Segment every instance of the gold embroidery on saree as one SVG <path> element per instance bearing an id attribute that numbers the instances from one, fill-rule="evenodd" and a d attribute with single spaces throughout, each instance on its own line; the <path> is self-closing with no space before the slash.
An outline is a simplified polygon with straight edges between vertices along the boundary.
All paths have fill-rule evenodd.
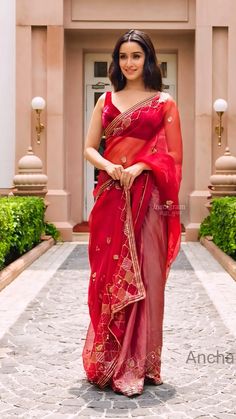
<path id="1" fill-rule="evenodd" d="M 135 225 L 139 216 L 143 201 L 146 191 L 149 179 L 149 175 L 150 176 L 148 172 L 146 175 L 146 178 L 144 188 L 140 202 L 138 212 L 137 210 L 137 215 L 134 221 L 134 225 Z"/>
<path id="2" fill-rule="evenodd" d="M 143 380 L 146 379 L 157 385 L 162 383 L 161 374 L 161 354 L 162 346 L 156 346 L 153 350 L 147 353 L 146 357 L 140 359 L 134 356 L 127 359 L 123 362 L 118 373 L 120 379 L 115 379 L 113 385 L 113 389 L 118 391 L 122 391 L 123 394 L 130 395 L 144 391 L 143 390 Z"/>
<path id="3" fill-rule="evenodd" d="M 104 191 L 106 189 L 112 186 L 113 183 L 114 185 L 115 181 L 113 179 L 109 179 L 101 185 L 96 195 L 96 201 L 99 198 Z"/>
<path id="4" fill-rule="evenodd" d="M 149 98 L 139 102 L 124 112 L 120 113 L 108 126 L 105 130 L 105 136 L 108 137 L 112 134 L 113 129 L 114 129 L 114 133 L 118 133 L 116 130 L 115 126 L 120 122 L 122 123 L 122 130 L 126 128 L 131 125 L 132 119 L 132 118 L 128 116 L 138 109 L 140 109 L 140 110 L 147 105 L 151 105 L 153 101 L 154 101 L 156 97 L 158 101 L 158 103 L 161 96 L 161 94 L 155 94 Z"/>
<path id="5" fill-rule="evenodd" d="M 135 234 L 134 236 L 133 224 L 130 200 L 130 190 L 124 190 L 125 196 L 125 212 L 126 216 L 124 233 L 127 238 L 123 244 L 117 270 L 114 275 L 114 291 L 112 296 L 111 311 L 113 314 L 130 304 L 141 300 L 145 298 L 146 294 L 141 275 L 137 253 L 136 249 Z M 129 276 L 127 276 L 127 272 L 129 272 Z M 124 214 L 122 209 L 121 214 Z M 127 283 L 127 277 L 129 281 Z"/>

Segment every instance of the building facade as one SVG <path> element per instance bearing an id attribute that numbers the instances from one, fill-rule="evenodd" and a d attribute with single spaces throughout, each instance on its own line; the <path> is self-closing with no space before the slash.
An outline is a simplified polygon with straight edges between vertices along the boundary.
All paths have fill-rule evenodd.
<path id="1" fill-rule="evenodd" d="M 236 0 L 148 0 L 111 2 L 107 0 L 40 0 L 16 0 L 16 52 L 15 115 L 16 133 L 14 141 L 3 150 L 11 161 L 4 172 L 6 177 L 1 181 L 0 188 L 7 188 L 12 171 L 11 165 L 13 161 L 15 166 L 31 144 L 35 154 L 43 161 L 43 170 L 48 176 L 48 201 L 47 218 L 59 227 L 65 239 L 72 240 L 73 226 L 87 220 L 92 204 L 92 192 L 96 179 L 96 171 L 83 159 L 83 148 L 86 131 L 93 107 L 101 93 L 112 89 L 106 74 L 114 44 L 118 37 L 128 29 L 142 29 L 152 37 L 163 72 L 164 88 L 174 96 L 180 111 L 184 149 L 183 178 L 180 193 L 181 221 L 185 228 L 187 240 L 196 240 L 200 222 L 208 213 L 205 204 L 209 195 L 208 187 L 210 175 L 214 172 L 214 163 L 228 145 L 232 154 L 236 156 L 236 85 L 234 80 L 236 72 L 235 42 L 236 38 Z M 41 113 L 45 129 L 41 136 L 41 144 L 37 144 L 35 132 L 35 115 L 31 108 L 31 99 L 36 96 L 42 96 L 46 101 L 46 109 Z M 218 147 L 214 128 L 217 123 L 217 116 L 213 109 L 213 101 L 218 98 L 224 98 L 228 103 L 228 110 L 223 117 L 224 132 L 222 138 L 222 146 Z"/>

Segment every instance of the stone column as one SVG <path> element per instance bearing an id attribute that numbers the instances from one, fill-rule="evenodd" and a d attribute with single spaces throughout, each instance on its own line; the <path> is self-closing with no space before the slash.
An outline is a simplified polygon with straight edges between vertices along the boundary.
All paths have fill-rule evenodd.
<path id="1" fill-rule="evenodd" d="M 70 220 L 70 195 L 65 188 L 65 178 L 66 162 L 64 138 L 64 80 L 65 76 L 64 55 L 64 0 L 40 0 L 17 0 L 16 4 L 17 26 L 16 42 L 17 54 L 16 67 L 17 89 L 16 101 L 17 105 L 17 112 L 16 163 L 26 152 L 30 144 L 35 154 L 39 156 L 43 163 L 43 171 L 48 175 L 48 193 L 47 198 L 49 204 L 46 214 L 48 220 L 54 222 L 61 232 L 62 236 L 65 240 L 72 240 L 72 224 Z M 41 144 L 37 145 L 35 137 L 35 116 L 31 108 L 31 101 L 34 96 L 42 96 L 46 101 L 46 107 L 42 114 L 42 118 L 45 128 L 41 136 Z"/>
<path id="2" fill-rule="evenodd" d="M 50 203 L 45 216 L 52 220 L 60 230 L 65 240 L 71 240 L 72 236 L 72 225 L 69 221 L 69 201 L 70 197 L 68 192 L 65 189 L 65 174 L 66 162 L 64 137 L 64 30 L 63 26 L 48 26 L 47 31 L 47 123 L 47 164 L 48 186 L 48 193 L 47 198 Z"/>
<path id="3" fill-rule="evenodd" d="M 230 27 L 228 38 L 229 38 L 228 51 L 228 99 L 229 110 L 228 119 L 228 139 L 227 144 L 229 147 L 232 154 L 236 156 L 236 86 L 235 82 L 236 66 L 235 41 L 236 39 L 236 26 L 234 22 Z M 235 20 L 236 6 L 236 2 L 233 3 L 234 8 L 233 15 Z"/>
<path id="4" fill-rule="evenodd" d="M 195 87 L 196 91 L 195 108 L 195 181 L 194 189 L 189 198 L 189 223 L 186 227 L 186 240 L 196 240 L 201 221 L 207 216 L 205 204 L 209 195 L 208 188 L 210 181 L 210 177 L 215 170 L 215 159 L 224 154 L 225 145 L 228 145 L 232 154 L 235 154 L 236 149 L 235 140 L 236 118 L 235 76 L 236 66 L 236 60 L 234 51 L 236 34 L 235 25 L 236 2 L 233 0 L 225 0 L 223 8 L 221 0 L 205 0 L 204 3 L 200 0 L 196 0 L 196 26 L 195 49 Z M 223 118 L 224 133 L 222 139 L 222 148 L 217 147 L 217 140 L 215 132 L 215 126 L 217 123 L 217 118 L 213 108 L 213 104 L 214 100 L 221 97 L 228 101 L 228 109 Z"/>
<path id="5" fill-rule="evenodd" d="M 199 225 L 202 219 L 208 215 L 205 205 L 209 193 L 207 189 L 211 172 L 212 144 L 212 55 L 212 30 L 211 26 L 196 26 L 195 43 L 195 151 L 195 166 L 194 170 L 195 180 L 195 186 L 194 190 L 189 197 L 189 215 L 190 221 L 186 228 L 186 241 L 197 240 Z"/>

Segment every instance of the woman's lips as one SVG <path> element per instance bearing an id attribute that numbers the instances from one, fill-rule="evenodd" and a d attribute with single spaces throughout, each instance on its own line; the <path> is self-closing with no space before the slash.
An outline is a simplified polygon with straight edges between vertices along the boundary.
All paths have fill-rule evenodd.
<path id="1" fill-rule="evenodd" d="M 133 74 L 136 70 L 126 70 L 124 71 L 128 74 Z"/>

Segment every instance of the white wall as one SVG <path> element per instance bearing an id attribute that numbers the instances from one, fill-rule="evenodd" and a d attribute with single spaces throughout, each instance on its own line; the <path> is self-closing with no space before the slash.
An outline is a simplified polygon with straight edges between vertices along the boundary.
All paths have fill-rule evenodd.
<path id="1" fill-rule="evenodd" d="M 15 170 L 15 23 L 15 0 L 0 0 L 0 188 L 7 188 L 12 186 L 12 181 Z"/>

